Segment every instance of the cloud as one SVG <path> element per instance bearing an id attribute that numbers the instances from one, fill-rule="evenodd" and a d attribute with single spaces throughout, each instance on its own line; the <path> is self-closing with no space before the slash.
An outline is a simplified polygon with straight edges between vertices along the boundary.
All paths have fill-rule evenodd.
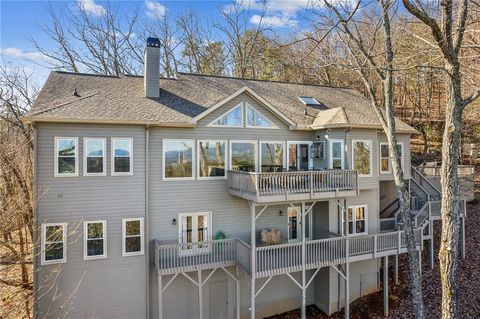
<path id="1" fill-rule="evenodd" d="M 39 52 L 24 52 L 23 50 L 16 48 L 10 47 L 12 48 L 6 48 L 4 49 L 0 48 L 0 56 L 2 56 L 10 58 L 25 59 L 33 62 L 40 63 L 46 63 L 44 62 L 52 63 L 53 61 L 51 58 Z"/>
<path id="2" fill-rule="evenodd" d="M 163 17 L 166 13 L 166 7 L 159 3 L 154 1 L 148 0 L 145 1 L 146 11 L 146 15 L 151 18 L 156 18 Z"/>
<path id="3" fill-rule="evenodd" d="M 78 4 L 79 4 L 81 9 L 85 11 L 87 13 L 97 16 L 102 16 L 106 14 L 106 12 L 105 8 L 101 5 L 95 3 L 94 0 L 77 0 Z"/>
<path id="4" fill-rule="evenodd" d="M 261 23 L 263 26 L 268 27 L 274 28 L 283 27 L 287 26 L 292 27 L 296 26 L 298 24 L 298 20 L 292 19 L 291 17 L 287 16 L 264 16 L 262 19 L 262 16 L 258 15 L 254 15 L 250 18 L 250 22 L 253 24 L 258 25 Z"/>

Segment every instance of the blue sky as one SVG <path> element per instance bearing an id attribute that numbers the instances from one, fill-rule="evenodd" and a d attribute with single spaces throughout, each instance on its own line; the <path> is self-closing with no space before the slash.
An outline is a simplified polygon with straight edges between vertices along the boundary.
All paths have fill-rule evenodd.
<path id="1" fill-rule="evenodd" d="M 33 46 L 29 40 L 31 36 L 49 48 L 50 41 L 40 29 L 40 25 L 48 22 L 48 1 L 24 1 L 14 0 L 8 1 L 0 0 L 0 19 L 1 23 L 0 40 L 0 61 L 26 67 L 33 73 L 36 80 L 42 84 L 50 71 L 41 65 L 45 58 L 33 50 Z M 173 1 L 140 0 L 136 1 L 122 1 L 120 8 L 126 12 L 138 7 L 143 19 L 152 19 L 152 16 L 167 12 L 171 16 L 179 15 L 189 9 L 194 10 L 203 21 L 221 21 L 218 15 L 219 8 L 229 5 L 233 1 Z M 302 15 L 309 0 L 267 0 L 266 7 L 267 7 L 266 16 L 263 21 L 269 24 L 274 33 L 286 34 L 294 29 L 305 27 L 305 21 L 302 21 Z M 81 1 L 85 9 L 92 15 L 101 15 L 105 2 L 97 0 L 74 0 L 70 1 L 53 1 L 49 3 L 56 9 L 61 9 L 67 6 L 74 6 L 76 1 Z M 253 27 L 259 19 L 259 15 L 264 10 L 260 0 L 234 0 L 247 2 L 251 10 L 250 22 Z"/>

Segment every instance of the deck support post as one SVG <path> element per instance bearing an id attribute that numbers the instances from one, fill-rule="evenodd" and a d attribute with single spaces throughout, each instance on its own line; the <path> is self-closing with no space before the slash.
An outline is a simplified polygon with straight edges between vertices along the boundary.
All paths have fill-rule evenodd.
<path id="1" fill-rule="evenodd" d="M 345 314 L 344 318 L 346 319 L 350 319 L 350 298 L 349 279 L 349 271 L 350 265 L 349 267 L 348 257 L 345 266 L 345 309 L 344 314 Z"/>
<path id="2" fill-rule="evenodd" d="M 199 308 L 199 319 L 203 319 L 203 293 L 202 274 L 202 270 L 198 270 L 198 290 L 199 298 L 198 296 Z"/>
<path id="3" fill-rule="evenodd" d="M 395 284 L 398 284 L 399 282 L 398 270 L 399 262 L 399 258 L 398 254 L 395 254 L 395 262 L 394 269 L 395 267 L 395 272 L 394 276 Z"/>
<path id="4" fill-rule="evenodd" d="M 389 299 L 388 301 L 389 295 L 389 286 L 388 282 L 389 278 L 388 277 L 388 256 L 384 256 L 386 257 L 383 257 L 383 289 L 384 309 L 384 316 L 388 318 L 389 308 Z"/>
<path id="5" fill-rule="evenodd" d="M 251 221 L 251 237 L 250 241 L 251 249 L 251 285 L 250 314 L 250 319 L 255 319 L 255 299 L 256 289 L 255 285 L 256 265 L 256 228 L 255 224 L 256 220 L 256 207 L 254 203 L 250 201 Z"/>
<path id="6" fill-rule="evenodd" d="M 239 270 L 239 266 L 238 265 L 234 268 L 236 269 L 235 275 L 236 279 L 235 281 L 236 289 L 236 319 L 240 319 L 240 287 L 239 274 L 240 274 Z"/>
<path id="7" fill-rule="evenodd" d="M 162 275 L 158 274 L 157 275 L 157 281 L 158 299 L 158 318 L 161 319 L 163 318 L 163 290 Z"/>
<path id="8" fill-rule="evenodd" d="M 422 250 L 420 249 L 418 249 L 418 255 L 419 265 L 418 263 L 419 267 L 419 272 L 421 276 L 422 274 Z"/>
<path id="9" fill-rule="evenodd" d="M 301 224 L 302 242 L 302 247 L 301 245 L 302 251 L 302 288 L 301 319 L 306 319 L 306 288 L 307 290 L 306 283 L 306 276 L 305 263 L 306 255 L 305 238 L 306 240 L 305 234 L 305 230 L 306 218 L 307 218 L 305 210 L 305 202 L 301 202 L 301 210 L 302 220 Z"/>
<path id="10" fill-rule="evenodd" d="M 460 231 L 461 229 L 461 258 L 464 259 L 465 259 L 465 253 L 466 255 L 465 246 L 465 217 L 461 217 L 460 220 L 461 226 Z"/>
<path id="11" fill-rule="evenodd" d="M 434 267 L 434 244 L 433 233 L 429 241 L 430 246 L 429 247 L 429 260 L 430 268 L 433 269 Z"/>

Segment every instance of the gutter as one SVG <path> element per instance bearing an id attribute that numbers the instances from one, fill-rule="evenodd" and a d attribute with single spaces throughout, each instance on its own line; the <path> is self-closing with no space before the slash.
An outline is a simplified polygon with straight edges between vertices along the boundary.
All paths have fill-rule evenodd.
<path id="1" fill-rule="evenodd" d="M 149 254 L 150 249 L 149 232 L 149 179 L 149 151 L 150 135 L 149 126 L 148 123 L 145 127 L 145 218 L 145 232 L 144 236 L 145 236 L 147 246 L 145 250 L 146 272 L 146 319 L 150 318 L 149 313 L 149 307 L 150 303 L 149 298 L 149 277 L 150 279 L 149 270 L 150 261 Z"/>

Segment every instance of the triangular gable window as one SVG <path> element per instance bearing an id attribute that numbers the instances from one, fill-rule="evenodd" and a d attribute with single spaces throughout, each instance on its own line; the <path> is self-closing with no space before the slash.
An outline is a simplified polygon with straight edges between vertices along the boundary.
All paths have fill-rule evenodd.
<path id="1" fill-rule="evenodd" d="M 246 102 L 246 126 L 252 128 L 278 128 L 278 126 L 276 125 L 270 120 Z"/>
<path id="2" fill-rule="evenodd" d="M 228 127 L 243 127 L 243 110 L 242 103 L 240 103 L 229 111 L 213 121 L 207 126 Z"/>

